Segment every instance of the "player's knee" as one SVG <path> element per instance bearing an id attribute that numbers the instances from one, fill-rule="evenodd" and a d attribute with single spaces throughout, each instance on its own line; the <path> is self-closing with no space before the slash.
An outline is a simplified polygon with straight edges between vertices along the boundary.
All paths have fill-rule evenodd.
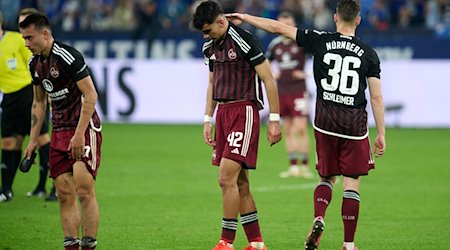
<path id="1" fill-rule="evenodd" d="M 231 185 L 236 185 L 235 181 L 234 184 L 232 180 L 232 179 L 225 176 L 219 175 L 218 180 L 219 185 L 221 188 L 225 188 L 233 186 Z"/>
<path id="2" fill-rule="evenodd" d="M 62 204 L 75 203 L 75 193 L 67 188 L 57 188 L 56 190 L 58 198 L 58 199 Z"/>
<path id="3" fill-rule="evenodd" d="M 21 150 L 22 145 L 23 141 L 23 137 L 21 140 L 19 137 L 4 137 L 6 138 L 2 138 L 2 148 L 3 150 L 14 151 Z"/>
<path id="4" fill-rule="evenodd" d="M 91 199 L 94 197 L 94 193 L 92 189 L 93 188 L 91 188 L 87 186 L 83 186 L 81 187 L 77 187 L 76 192 L 77 196 L 79 199 L 81 203 L 82 203 Z"/>

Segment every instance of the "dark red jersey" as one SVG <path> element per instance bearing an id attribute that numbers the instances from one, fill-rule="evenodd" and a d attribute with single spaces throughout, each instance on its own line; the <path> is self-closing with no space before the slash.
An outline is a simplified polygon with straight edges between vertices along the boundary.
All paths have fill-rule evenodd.
<path id="1" fill-rule="evenodd" d="M 367 86 L 367 78 L 372 77 L 380 78 L 380 61 L 375 51 L 361 40 L 355 37 L 350 36 L 346 36 L 336 32 L 332 33 L 313 30 L 305 30 L 299 29 L 296 38 L 298 45 L 304 47 L 306 51 L 311 53 L 314 58 L 313 66 L 314 72 L 314 77 L 317 89 L 316 113 L 314 123 L 315 129 L 323 133 L 353 139 L 362 139 L 366 137 L 368 133 L 367 128 L 367 113 L 365 109 L 367 104 L 365 93 Z"/>
<path id="2" fill-rule="evenodd" d="M 277 80 L 278 91 L 280 95 L 290 95 L 294 93 L 301 93 L 303 94 L 306 90 L 306 83 L 304 79 L 298 79 L 293 77 L 294 71 L 303 71 L 306 59 L 304 48 L 298 46 L 294 40 L 284 38 L 283 36 L 278 36 L 272 40 L 268 47 L 266 55 L 269 60 L 273 61 L 278 63 L 278 67 L 280 72 L 279 78 Z"/>
<path id="3" fill-rule="evenodd" d="M 254 36 L 248 32 L 230 23 L 224 39 L 219 41 L 215 41 L 211 40 L 204 43 L 203 47 L 203 51 L 206 61 L 209 65 L 210 70 L 214 75 L 213 100 L 219 101 L 246 100 L 255 102 L 260 109 L 263 107 L 263 101 L 261 81 L 253 68 L 257 65 L 261 64 L 266 58 L 263 52 L 262 46 Z"/>
<path id="4" fill-rule="evenodd" d="M 50 54 L 47 58 L 41 55 L 34 56 L 30 62 L 30 71 L 35 85 L 41 84 L 48 94 L 51 100 L 53 130 L 57 131 L 62 130 L 73 129 L 77 126 L 80 116 L 82 101 L 82 94 L 77 86 L 76 82 L 90 75 L 88 67 L 84 61 L 83 56 L 74 48 L 59 42 L 54 41 Z M 100 120 L 95 110 L 90 125 L 96 128 L 100 128 Z"/>

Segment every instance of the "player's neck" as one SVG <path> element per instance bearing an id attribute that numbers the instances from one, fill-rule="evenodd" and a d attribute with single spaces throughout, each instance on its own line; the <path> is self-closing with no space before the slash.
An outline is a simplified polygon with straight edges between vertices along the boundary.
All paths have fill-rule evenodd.
<path id="1" fill-rule="evenodd" d="M 337 24 L 337 32 L 341 33 L 342 35 L 349 36 L 355 36 L 355 27 L 343 24 Z"/>
<path id="2" fill-rule="evenodd" d="M 3 37 L 5 33 L 5 29 L 4 31 L 1 27 L 0 29 L 0 39 L 3 38 Z"/>
<path id="3" fill-rule="evenodd" d="M 43 50 L 42 54 L 45 58 L 49 58 L 47 57 L 49 56 L 53 46 L 54 40 L 52 37 L 49 41 L 48 46 Z"/>

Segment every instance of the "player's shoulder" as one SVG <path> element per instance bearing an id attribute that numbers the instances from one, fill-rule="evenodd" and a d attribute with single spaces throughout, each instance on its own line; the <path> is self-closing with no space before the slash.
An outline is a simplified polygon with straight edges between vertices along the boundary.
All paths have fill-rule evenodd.
<path id="1" fill-rule="evenodd" d="M 250 31 L 246 30 L 243 29 L 235 25 L 230 22 L 230 25 L 227 32 L 229 37 L 231 38 L 234 43 L 238 45 L 239 48 L 246 53 L 253 47 L 257 47 L 262 49 L 262 46 L 259 40 Z"/>
<path id="2" fill-rule="evenodd" d="M 80 52 L 73 47 L 69 45 L 56 41 L 55 41 L 52 48 L 52 52 L 55 56 L 59 57 L 64 60 L 63 61 L 69 65 L 73 63 L 78 59 L 82 58 L 82 56 Z"/>
<path id="3" fill-rule="evenodd" d="M 202 47 L 202 52 L 206 55 L 207 55 L 209 50 L 213 45 L 214 41 L 212 40 L 211 40 L 204 42 L 204 43 Z"/>
<path id="4" fill-rule="evenodd" d="M 357 37 L 354 37 L 353 41 L 357 44 L 366 51 L 368 51 L 372 53 L 376 53 L 374 49 L 368 44 L 363 40 Z"/>

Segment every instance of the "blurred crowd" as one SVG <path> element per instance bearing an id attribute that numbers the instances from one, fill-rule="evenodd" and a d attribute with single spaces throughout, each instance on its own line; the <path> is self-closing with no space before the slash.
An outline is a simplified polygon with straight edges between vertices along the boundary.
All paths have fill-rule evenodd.
<path id="1" fill-rule="evenodd" d="M 84 31 L 133 31 L 137 34 L 145 30 L 156 31 L 184 31 L 188 29 L 192 13 L 201 0 L 14 0 L 0 0 L 0 8 L 4 15 L 4 22 L 7 27 L 16 27 L 17 14 L 22 7 L 34 7 L 46 13 L 55 28 L 63 32 Z M 450 0 L 360 0 L 363 7 L 361 14 L 363 18 L 362 26 L 382 31 L 392 28 L 426 28 L 438 31 L 449 29 L 450 25 Z M 290 11 L 294 13 L 299 27 L 310 27 L 322 30 L 334 30 L 334 24 L 332 18 L 338 0 L 219 0 L 226 12 L 244 12 L 267 17 L 275 18 L 282 11 Z"/>

